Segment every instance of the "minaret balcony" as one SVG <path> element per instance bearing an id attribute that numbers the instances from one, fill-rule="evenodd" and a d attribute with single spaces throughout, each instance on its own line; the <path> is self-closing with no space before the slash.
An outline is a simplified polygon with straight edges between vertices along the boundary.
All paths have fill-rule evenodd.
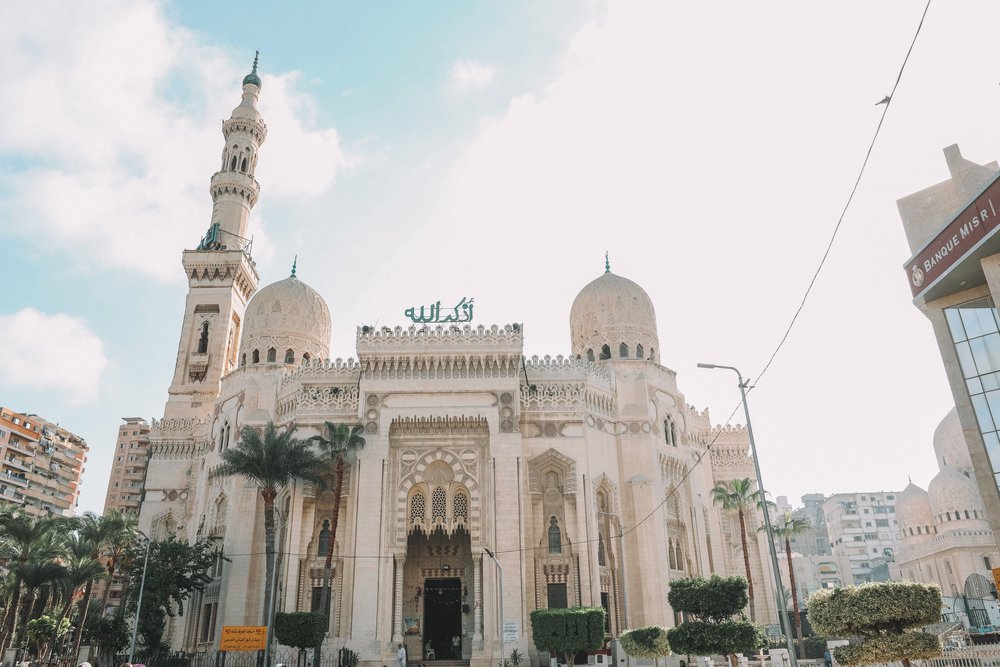
<path id="1" fill-rule="evenodd" d="M 188 373 L 191 381 L 201 381 L 206 377 L 210 359 L 207 353 L 193 352 L 189 354 L 188 367 Z"/>

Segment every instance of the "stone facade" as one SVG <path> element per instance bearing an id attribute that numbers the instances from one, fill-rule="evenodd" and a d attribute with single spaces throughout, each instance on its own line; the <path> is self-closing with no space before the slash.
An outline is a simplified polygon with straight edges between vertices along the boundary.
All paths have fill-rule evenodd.
<path id="1" fill-rule="evenodd" d="M 139 526 L 151 536 L 217 534 L 230 561 L 217 570 L 215 582 L 165 629 L 171 646 L 191 651 L 216 647 L 222 625 L 255 625 L 263 623 L 264 563 L 262 503 L 259 492 L 241 479 L 210 478 L 210 473 L 244 427 L 295 426 L 298 438 L 319 435 L 325 422 L 362 425 L 366 444 L 346 476 L 333 550 L 335 571 L 327 647 L 352 647 L 366 665 L 392 664 L 394 643 L 404 641 L 411 657 L 448 657 L 457 634 L 461 658 L 486 666 L 498 642 L 498 595 L 503 595 L 504 621 L 518 637 L 505 645 L 531 655 L 529 612 L 545 606 L 605 605 L 609 612 L 609 632 L 649 624 L 674 625 L 666 594 L 671 578 L 744 573 L 738 521 L 712 505 L 711 488 L 720 483 L 754 475 L 744 427 L 713 428 L 707 411 L 694 410 L 679 389 L 675 372 L 662 364 L 653 305 L 640 286 L 607 270 L 582 291 L 570 309 L 571 357 L 525 358 L 523 326 L 358 327 L 354 342 L 357 359 L 329 359 L 330 321 L 326 302 L 295 275 L 256 291 L 257 275 L 248 251 L 205 244 L 183 254 L 190 287 L 176 368 L 164 414 L 150 425 L 150 456 Z M 297 485 L 279 493 L 278 610 L 307 610 L 316 607 L 334 500 L 332 486 Z M 776 615 L 759 516 L 751 509 L 748 523 L 758 622 L 773 623 Z M 257 79 L 244 82 L 244 104 L 254 104 L 260 91 Z M 497 569 L 486 549 L 493 552 L 504 572 L 504 591 L 498 591 Z M 236 109 L 263 127 L 263 121 L 242 105 Z"/>

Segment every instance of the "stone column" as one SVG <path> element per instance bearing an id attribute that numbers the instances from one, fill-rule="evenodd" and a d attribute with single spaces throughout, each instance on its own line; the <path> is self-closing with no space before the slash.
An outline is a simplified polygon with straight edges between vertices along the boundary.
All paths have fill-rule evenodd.
<path id="1" fill-rule="evenodd" d="M 482 626 L 482 578 L 481 572 L 483 559 L 482 553 L 473 554 L 474 592 L 474 623 L 473 627 L 474 633 L 473 639 L 480 642 L 483 639 Z"/>
<path id="2" fill-rule="evenodd" d="M 405 555 L 398 554 L 394 555 L 395 573 L 394 603 L 393 620 L 393 625 L 394 629 L 393 640 L 394 645 L 402 642 L 404 633 L 402 611 L 403 579 L 404 575 Z"/>

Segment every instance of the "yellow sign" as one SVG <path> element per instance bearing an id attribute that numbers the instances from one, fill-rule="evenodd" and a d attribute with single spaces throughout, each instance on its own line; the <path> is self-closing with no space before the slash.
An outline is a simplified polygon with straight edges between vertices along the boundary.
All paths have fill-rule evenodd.
<path id="1" fill-rule="evenodd" d="M 992 572 L 995 584 L 998 590 L 1000 590 L 1000 568 L 992 568 Z"/>
<path id="2" fill-rule="evenodd" d="M 223 626 L 219 651 L 253 651 L 264 650 L 266 644 L 267 630 L 266 626 Z"/>

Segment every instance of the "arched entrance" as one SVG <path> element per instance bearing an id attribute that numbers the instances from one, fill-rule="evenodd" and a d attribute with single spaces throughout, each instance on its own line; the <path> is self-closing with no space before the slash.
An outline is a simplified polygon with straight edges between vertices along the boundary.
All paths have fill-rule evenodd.
<path id="1" fill-rule="evenodd" d="M 412 532 L 408 538 L 404 577 L 404 602 L 403 609 L 406 646 L 411 662 L 419 657 L 421 662 L 467 658 L 470 654 L 473 633 L 472 594 L 474 579 L 470 536 L 465 530 L 458 530 L 449 536 L 439 529 L 429 534 Z M 408 600 L 406 593 L 412 591 L 412 597 Z"/>

